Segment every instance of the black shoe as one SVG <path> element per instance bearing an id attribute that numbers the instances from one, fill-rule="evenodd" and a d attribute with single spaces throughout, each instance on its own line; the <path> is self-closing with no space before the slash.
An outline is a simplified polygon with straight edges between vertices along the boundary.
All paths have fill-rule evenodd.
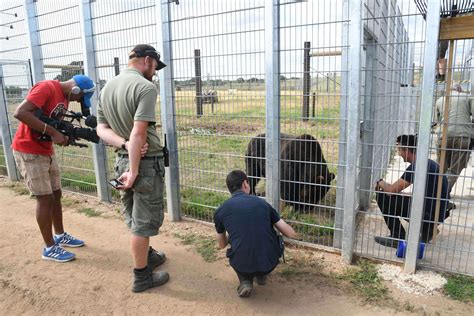
<path id="1" fill-rule="evenodd" d="M 260 285 L 265 285 L 267 280 L 267 275 L 262 275 L 264 276 L 256 276 L 255 279 L 257 284 Z"/>
<path id="2" fill-rule="evenodd" d="M 242 280 L 237 290 L 237 294 L 238 292 L 239 297 L 249 297 L 251 294 L 253 290 L 253 285 L 251 281 L 247 280 Z"/>
<path id="3" fill-rule="evenodd" d="M 134 269 L 134 281 L 132 291 L 136 293 L 142 292 L 150 288 L 160 286 L 168 282 L 169 278 L 169 273 L 162 271 L 155 273 L 154 274 L 148 266 L 145 271 L 138 271 Z"/>
<path id="4" fill-rule="evenodd" d="M 395 238 L 391 236 L 383 237 L 379 236 L 375 236 L 374 238 L 375 242 L 379 244 L 387 247 L 398 248 L 398 240 L 392 239 Z"/>
<path id="5" fill-rule="evenodd" d="M 148 257 L 148 265 L 152 271 L 157 267 L 164 263 L 166 261 L 166 257 L 165 253 L 157 251 L 150 246 L 149 248 Z"/>

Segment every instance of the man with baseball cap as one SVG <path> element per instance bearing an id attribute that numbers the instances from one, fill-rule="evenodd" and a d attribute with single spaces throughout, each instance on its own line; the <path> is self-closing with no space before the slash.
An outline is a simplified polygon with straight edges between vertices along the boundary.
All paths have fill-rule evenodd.
<path id="1" fill-rule="evenodd" d="M 144 44 L 140 44 L 136 46 L 135 46 L 129 54 L 130 59 L 134 58 L 138 58 L 148 56 L 154 58 L 157 62 L 156 71 L 163 69 L 163 68 L 167 66 L 160 60 L 160 55 L 152 46 Z"/>
<path id="2" fill-rule="evenodd" d="M 77 75 L 65 82 L 55 80 L 46 80 L 39 82 L 32 87 L 25 99 L 17 108 L 14 113 L 14 117 L 21 121 L 12 143 L 13 154 L 19 170 L 32 196 L 35 196 L 37 202 L 36 211 L 36 217 L 45 245 L 42 254 L 42 259 L 60 262 L 66 262 L 75 259 L 75 255 L 62 247 L 80 247 L 84 245 L 83 241 L 75 238 L 64 231 L 62 214 L 60 170 L 54 152 L 53 143 L 62 146 L 67 146 L 69 142 L 68 138 L 53 127 L 40 120 L 35 114 L 39 110 L 45 115 L 57 120 L 61 120 L 71 101 L 81 102 L 84 108 L 90 107 L 90 99 L 94 92 L 95 86 L 93 82 L 87 75 Z M 50 141 L 42 140 L 44 135 L 50 136 Z"/>
<path id="3" fill-rule="evenodd" d="M 141 292 L 165 284 L 169 278 L 168 272 L 162 271 L 153 273 L 154 269 L 165 262 L 166 258 L 165 253 L 157 251 L 150 246 L 150 237 L 158 234 L 164 218 L 163 207 L 164 172 L 163 149 L 155 126 L 156 122 L 155 110 L 158 93 L 157 87 L 153 84 L 152 79 L 156 71 L 166 66 L 160 59 L 159 53 L 150 45 L 142 44 L 134 47 L 129 54 L 128 67 L 117 76 L 111 79 L 101 91 L 98 107 L 98 120 L 97 133 L 104 142 L 117 148 L 117 153 L 115 169 L 117 179 L 120 183 L 116 188 L 120 190 L 120 194 L 123 206 L 124 219 L 131 233 L 131 249 L 134 262 L 134 278 L 132 292 Z"/>

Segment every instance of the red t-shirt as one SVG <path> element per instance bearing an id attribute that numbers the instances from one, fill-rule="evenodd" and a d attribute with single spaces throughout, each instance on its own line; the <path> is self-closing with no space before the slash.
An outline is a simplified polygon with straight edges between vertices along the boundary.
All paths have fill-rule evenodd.
<path id="1" fill-rule="evenodd" d="M 54 118 L 59 118 L 68 107 L 69 101 L 67 97 L 65 97 L 60 85 L 59 81 L 53 80 L 46 80 L 38 83 L 32 87 L 27 96 L 26 99 L 42 110 L 44 115 Z M 51 155 L 54 153 L 52 141 L 43 141 L 37 139 L 41 136 L 41 132 L 33 130 L 21 121 L 13 140 L 12 147 L 16 151 L 33 154 L 47 155 Z"/>

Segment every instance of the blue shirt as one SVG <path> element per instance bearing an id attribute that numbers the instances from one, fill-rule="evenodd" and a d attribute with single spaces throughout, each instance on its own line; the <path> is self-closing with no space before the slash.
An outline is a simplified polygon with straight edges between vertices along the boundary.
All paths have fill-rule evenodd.
<path id="1" fill-rule="evenodd" d="M 237 191 L 217 209 L 214 215 L 214 220 L 216 231 L 220 234 L 228 232 L 230 247 L 227 251 L 227 256 L 232 267 L 239 272 L 247 273 L 264 272 L 271 271 L 279 263 L 280 251 L 277 235 L 273 225 L 281 219 L 276 210 L 264 200 L 253 195 L 249 195 L 242 191 Z"/>
<path id="2" fill-rule="evenodd" d="M 424 216 L 424 220 L 434 220 L 435 215 L 436 203 L 437 192 L 439 175 L 439 165 L 435 161 L 428 159 L 427 173 L 425 193 Z M 442 175 L 442 187 L 440 199 L 440 215 L 438 220 L 444 221 L 445 217 L 445 212 L 447 205 L 449 197 L 448 186 L 448 182 L 446 176 Z M 415 167 L 415 162 L 409 166 L 401 177 L 401 178 L 410 183 L 414 183 Z"/>

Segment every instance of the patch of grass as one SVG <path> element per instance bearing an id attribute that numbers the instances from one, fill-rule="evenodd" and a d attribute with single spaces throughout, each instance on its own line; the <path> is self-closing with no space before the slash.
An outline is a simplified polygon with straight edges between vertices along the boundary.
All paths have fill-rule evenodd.
<path id="1" fill-rule="evenodd" d="M 215 239 L 207 236 L 191 233 L 183 235 L 176 233 L 174 237 L 181 239 L 183 244 L 193 246 L 196 250 L 206 262 L 213 262 L 217 260 L 217 244 Z"/>
<path id="2" fill-rule="evenodd" d="M 30 193 L 28 189 L 23 185 L 19 183 L 13 183 L 8 186 L 8 187 L 18 195 L 29 195 Z"/>
<path id="3" fill-rule="evenodd" d="M 63 207 L 71 207 L 79 203 L 81 203 L 77 200 L 72 198 L 67 197 L 63 197 L 61 200 L 61 203 Z"/>
<path id="4" fill-rule="evenodd" d="M 97 217 L 101 216 L 102 213 L 91 208 L 82 208 L 78 210 L 78 212 L 85 215 L 89 217 Z"/>
<path id="5" fill-rule="evenodd" d="M 96 178 L 94 172 L 87 172 L 85 173 L 81 172 L 63 171 L 61 174 L 61 182 L 63 187 L 72 189 L 76 191 L 83 192 L 94 192 L 97 190 L 96 185 Z"/>
<path id="6" fill-rule="evenodd" d="M 444 292 L 450 297 L 456 300 L 464 302 L 474 302 L 474 278 L 468 276 L 458 275 L 445 275 L 448 281 L 444 287 Z"/>
<path id="7" fill-rule="evenodd" d="M 333 237 L 334 233 L 334 219 L 330 217 L 321 217 L 314 214 L 309 214 L 301 213 L 294 211 L 292 207 L 288 206 L 281 212 L 281 217 L 291 223 L 291 225 L 298 234 L 304 236 L 305 240 L 321 243 L 322 240 L 325 244 L 331 241 Z M 300 222 L 302 223 L 295 223 Z"/>
<path id="8" fill-rule="evenodd" d="M 410 302 L 406 301 L 403 306 L 403 307 L 406 311 L 413 312 L 415 311 L 416 307 L 412 304 Z"/>
<path id="9" fill-rule="evenodd" d="M 364 260 L 360 260 L 357 267 L 350 268 L 340 277 L 344 280 L 349 281 L 352 285 L 355 293 L 363 298 L 366 303 L 385 303 L 390 300 L 388 288 L 383 284 L 382 280 L 378 275 L 375 264 L 369 262 Z"/>
<path id="10" fill-rule="evenodd" d="M 291 265 L 284 265 L 278 272 L 279 275 L 283 277 L 289 279 L 298 276 L 302 275 L 304 272 L 296 267 Z"/>
<path id="11" fill-rule="evenodd" d="M 193 188 L 182 188 L 181 193 L 182 200 L 181 207 L 181 211 L 186 215 L 191 216 L 194 218 L 205 220 L 212 221 L 213 216 L 215 208 L 222 204 L 229 196 L 228 194 L 218 193 L 220 192 L 206 191 L 201 189 Z"/>

